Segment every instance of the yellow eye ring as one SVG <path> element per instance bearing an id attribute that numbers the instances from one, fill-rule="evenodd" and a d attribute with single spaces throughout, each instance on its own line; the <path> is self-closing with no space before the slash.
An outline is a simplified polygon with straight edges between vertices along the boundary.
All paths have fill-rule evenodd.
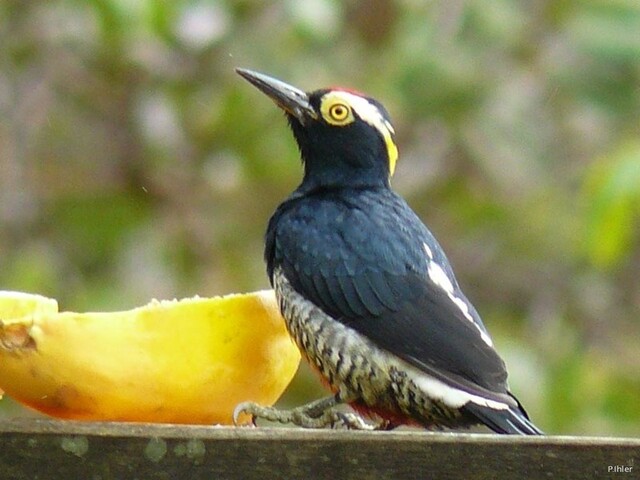
<path id="1" fill-rule="evenodd" d="M 339 122 L 345 121 L 350 115 L 350 108 L 346 104 L 342 103 L 338 103 L 331 105 L 328 111 L 329 115 L 334 121 Z"/>

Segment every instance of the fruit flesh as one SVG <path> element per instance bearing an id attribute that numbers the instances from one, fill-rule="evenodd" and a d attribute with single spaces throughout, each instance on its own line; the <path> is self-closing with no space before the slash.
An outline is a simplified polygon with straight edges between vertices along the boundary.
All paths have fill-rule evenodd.
<path id="1" fill-rule="evenodd" d="M 215 423 L 230 424 L 233 410 L 238 403 L 249 400 L 272 405 L 285 389 L 296 371 L 300 356 L 287 333 L 271 290 L 206 299 L 197 298 L 178 301 L 154 301 L 143 307 L 124 312 L 92 313 L 53 312 L 50 303 L 40 302 L 34 311 L 28 314 L 0 302 L 0 387 L 14 399 L 49 415 L 73 419 L 210 424 Z M 24 315 L 9 319 L 7 311 Z"/>

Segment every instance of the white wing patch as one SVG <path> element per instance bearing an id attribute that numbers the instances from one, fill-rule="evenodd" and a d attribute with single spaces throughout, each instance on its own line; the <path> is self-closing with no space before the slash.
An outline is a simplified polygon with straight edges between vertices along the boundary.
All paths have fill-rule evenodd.
<path id="1" fill-rule="evenodd" d="M 428 261 L 428 274 L 431 281 L 437 285 L 445 291 L 453 299 L 454 289 L 453 284 L 445 272 L 440 265 L 433 260 Z M 473 320 L 470 316 L 467 311 L 466 315 L 469 320 Z"/>
<path id="2" fill-rule="evenodd" d="M 427 244 L 423 242 L 423 246 L 427 255 L 429 259 L 429 260 L 433 260 L 433 254 L 431 249 Z"/>
<path id="3" fill-rule="evenodd" d="M 430 397 L 441 401 L 445 404 L 453 408 L 459 408 L 470 402 L 493 409 L 500 410 L 505 410 L 509 409 L 509 404 L 489 399 L 452 387 L 433 377 L 408 365 L 408 369 L 412 370 L 412 378 L 417 386 Z"/>
<path id="4" fill-rule="evenodd" d="M 455 289 L 453 283 L 442 267 L 433 260 L 433 255 L 428 245 L 424 243 L 424 247 L 428 257 L 427 268 L 427 272 L 430 280 L 444 291 L 450 299 L 462 313 L 478 330 L 483 341 L 492 348 L 494 343 L 490 337 L 474 320 L 469 310 L 469 306 L 465 300 L 455 295 Z"/>

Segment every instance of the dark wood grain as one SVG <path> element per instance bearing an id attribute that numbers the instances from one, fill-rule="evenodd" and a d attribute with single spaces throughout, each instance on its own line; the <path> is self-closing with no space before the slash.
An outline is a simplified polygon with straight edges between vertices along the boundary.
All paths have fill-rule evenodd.
<path id="1" fill-rule="evenodd" d="M 520 479 L 640 479 L 640 439 L 577 437 L 526 437 L 411 431 L 389 432 L 315 431 L 294 429 L 209 427 L 113 423 L 91 423 L 25 419 L 0 422 L 0 476 L 3 480 L 60 478 L 93 480 L 152 479 L 262 480 L 272 478 L 315 479 Z M 610 467 L 631 467 L 631 471 L 608 471 Z"/>

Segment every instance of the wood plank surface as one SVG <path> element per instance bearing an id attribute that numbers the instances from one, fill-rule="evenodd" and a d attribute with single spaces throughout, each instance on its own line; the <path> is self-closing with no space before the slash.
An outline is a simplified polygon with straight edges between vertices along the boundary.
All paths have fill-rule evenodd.
<path id="1" fill-rule="evenodd" d="M 328 431 L 274 428 L 243 428 L 111 423 L 94 423 L 31 419 L 0 421 L 0 476 L 1 480 L 76 479 L 96 480 L 155 479 L 257 480 L 289 478 L 298 479 L 543 479 L 640 479 L 640 439 L 579 437 L 526 437 L 414 431 L 384 432 Z"/>

